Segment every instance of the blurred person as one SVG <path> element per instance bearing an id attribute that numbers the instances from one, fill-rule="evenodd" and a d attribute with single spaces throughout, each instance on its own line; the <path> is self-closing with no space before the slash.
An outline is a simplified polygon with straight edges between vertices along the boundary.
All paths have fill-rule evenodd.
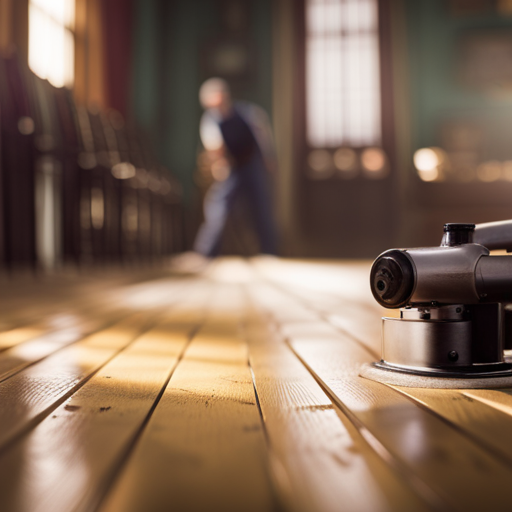
<path id="1" fill-rule="evenodd" d="M 219 78 L 211 78 L 201 85 L 199 96 L 200 102 L 205 111 L 200 122 L 200 135 L 215 181 L 207 192 L 204 203 L 204 213 L 205 219 L 199 230 L 194 243 L 197 264 L 201 265 L 201 259 L 208 261 L 219 254 L 222 237 L 227 220 L 233 209 L 236 200 L 243 199 L 248 207 L 260 245 L 260 252 L 269 255 L 277 255 L 277 244 L 276 229 L 273 215 L 269 173 L 276 168 L 276 160 L 269 119 L 262 107 L 246 102 L 233 101 L 227 81 Z"/>

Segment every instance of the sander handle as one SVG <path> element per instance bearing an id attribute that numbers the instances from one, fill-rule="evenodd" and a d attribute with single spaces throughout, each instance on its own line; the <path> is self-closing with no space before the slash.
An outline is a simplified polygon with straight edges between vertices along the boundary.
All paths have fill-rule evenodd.
<path id="1" fill-rule="evenodd" d="M 506 221 L 501 221 L 477 224 L 474 231 L 473 238 L 473 242 L 484 246 L 491 250 L 504 249 L 508 252 L 512 252 L 512 220 L 504 220 Z"/>

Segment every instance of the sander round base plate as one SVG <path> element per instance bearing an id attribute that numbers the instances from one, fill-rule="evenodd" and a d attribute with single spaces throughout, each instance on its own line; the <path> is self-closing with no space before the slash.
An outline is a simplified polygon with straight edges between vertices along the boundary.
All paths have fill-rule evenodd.
<path id="1" fill-rule="evenodd" d="M 378 382 L 398 386 L 420 388 L 447 389 L 477 389 L 500 388 L 512 388 L 512 372 L 498 376 L 494 375 L 474 377 L 452 377 L 440 376 L 433 373 L 432 375 L 416 374 L 409 372 L 403 372 L 392 369 L 385 369 L 374 364 L 366 364 L 362 366 L 359 376 Z"/>

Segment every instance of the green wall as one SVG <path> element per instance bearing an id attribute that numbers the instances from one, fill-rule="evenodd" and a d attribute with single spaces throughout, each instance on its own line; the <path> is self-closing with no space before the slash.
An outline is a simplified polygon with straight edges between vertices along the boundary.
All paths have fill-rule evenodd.
<path id="1" fill-rule="evenodd" d="M 198 128 L 201 111 L 197 96 L 198 90 L 203 78 L 200 66 L 201 52 L 206 41 L 220 34 L 220 24 L 218 7 L 222 3 L 212 0 L 134 0 L 134 41 L 132 95 L 133 101 L 132 110 L 136 119 L 152 137 L 162 161 L 182 183 L 187 202 L 194 197 L 195 186 L 193 180 L 197 148 L 199 143 Z M 257 102 L 270 112 L 272 92 L 271 87 L 272 44 L 271 37 L 271 0 L 246 0 L 251 3 L 250 26 L 250 40 L 255 49 L 255 79 L 240 91 L 239 98 Z"/>
<path id="2" fill-rule="evenodd" d="M 410 74 L 412 134 L 412 149 L 440 144 L 440 124 L 447 119 L 461 119 L 474 120 L 486 129 L 492 136 L 487 150 L 489 158 L 507 157 L 504 153 L 510 145 L 508 138 L 512 117 L 512 99 L 492 98 L 471 90 L 458 82 L 456 77 L 458 45 L 460 37 L 475 29 L 481 30 L 512 29 L 512 17 L 499 15 L 494 12 L 480 14 L 454 15 L 450 12 L 450 2 L 443 0 L 406 0 L 407 39 Z"/>
<path id="3" fill-rule="evenodd" d="M 139 125 L 154 139 L 157 134 L 157 129 L 159 121 L 159 64 L 158 60 L 160 37 L 158 30 L 158 0 L 138 0 L 133 3 L 133 15 L 134 21 L 131 90 L 131 110 Z"/>

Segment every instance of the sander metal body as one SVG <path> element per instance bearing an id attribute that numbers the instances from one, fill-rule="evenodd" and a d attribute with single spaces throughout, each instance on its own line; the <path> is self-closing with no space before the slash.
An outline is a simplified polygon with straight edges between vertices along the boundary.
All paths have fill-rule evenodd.
<path id="1" fill-rule="evenodd" d="M 413 387 L 467 388 L 512 387 L 512 361 L 506 357 L 506 348 L 512 348 L 512 336 L 508 328 L 512 313 L 506 305 L 512 303 L 512 255 L 490 255 L 490 250 L 501 249 L 512 251 L 512 220 L 485 224 L 446 224 L 440 247 L 387 250 L 373 262 L 370 277 L 371 290 L 378 303 L 386 308 L 401 309 L 399 318 L 382 318 L 382 356 L 380 361 L 364 366 L 361 372 L 362 376 L 385 383 Z"/>

